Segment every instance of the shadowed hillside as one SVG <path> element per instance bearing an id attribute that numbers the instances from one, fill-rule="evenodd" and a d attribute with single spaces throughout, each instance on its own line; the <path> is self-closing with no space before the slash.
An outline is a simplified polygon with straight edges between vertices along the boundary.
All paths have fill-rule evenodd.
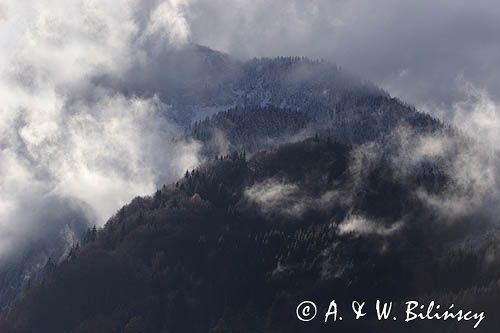
<path id="1" fill-rule="evenodd" d="M 195 170 L 187 172 L 184 178 L 149 197 L 135 199 L 112 217 L 101 231 L 89 230 L 84 242 L 73 249 L 67 259 L 56 267 L 48 267 L 42 280 L 30 288 L 0 319 L 0 331 L 5 332 L 288 332 L 332 331 L 332 327 L 318 319 L 306 325 L 295 319 L 295 308 L 302 299 L 313 299 L 324 311 L 333 297 L 346 309 L 352 299 L 374 300 L 381 297 L 395 301 L 429 298 L 444 302 L 453 301 L 494 313 L 493 301 L 498 301 L 500 265 L 496 256 L 485 264 L 484 255 L 496 250 L 494 235 L 479 248 L 455 247 L 455 243 L 473 234 L 481 221 L 445 220 L 413 194 L 416 187 L 438 192 L 448 186 L 448 177 L 437 170 L 401 176 L 390 160 L 360 158 L 357 149 L 328 139 L 310 139 L 299 143 L 285 145 L 273 151 L 256 153 L 249 161 L 242 152 L 221 156 Z M 396 323 L 387 327 L 369 317 L 362 321 L 347 320 L 336 325 L 345 332 L 398 330 Z M 481 327 L 481 332 L 494 332 L 496 318 L 490 317 Z M 432 328 L 452 329 L 457 322 L 432 323 Z M 405 331 L 422 331 L 426 329 L 421 323 L 405 327 Z M 467 332 L 472 325 L 461 323 Z"/>

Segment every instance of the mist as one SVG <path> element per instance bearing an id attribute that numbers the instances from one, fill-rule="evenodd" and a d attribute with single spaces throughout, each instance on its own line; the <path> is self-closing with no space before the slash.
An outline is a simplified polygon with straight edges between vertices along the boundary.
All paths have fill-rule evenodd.
<path id="1" fill-rule="evenodd" d="M 383 1 L 298 1 L 138 0 L 118 1 L 6 0 L 0 3 L 0 259 L 7 260 L 37 242 L 53 243 L 41 260 L 70 247 L 90 225 L 101 226 L 123 205 L 136 196 L 152 194 L 162 184 L 171 182 L 201 162 L 201 144 L 183 137 L 183 129 L 169 116 L 175 111 L 160 95 L 167 89 L 196 82 L 203 87 L 196 74 L 203 62 L 188 63 L 187 78 L 169 77 L 169 66 L 176 68 L 177 62 L 162 66 L 172 53 L 194 43 L 204 45 L 243 60 L 263 56 L 299 55 L 327 59 L 378 84 L 391 94 L 453 125 L 474 142 L 452 160 L 448 170 L 457 186 L 443 197 L 435 197 L 423 192 L 415 193 L 444 213 L 461 215 L 464 209 L 489 207 L 492 218 L 497 212 L 493 203 L 498 197 L 499 191 L 500 75 L 498 63 L 500 56 L 500 5 L 492 2 L 440 1 L 403 2 Z M 394 133 L 402 146 L 399 157 L 411 156 L 409 169 L 425 158 L 448 155 L 458 145 L 443 137 L 411 138 L 411 134 Z M 293 206 L 298 216 L 304 211 L 303 205 L 321 205 L 323 198 L 296 198 L 298 190 L 294 184 L 264 183 L 246 193 L 256 198 L 265 193 L 286 193 L 287 202 L 274 202 L 278 207 Z M 384 230 L 358 216 L 344 223 L 345 232 L 390 234 L 397 229 Z M 374 148 L 363 146 L 357 152 L 372 154 Z M 204 78 L 210 83 L 212 72 Z M 262 210 L 270 210 L 263 201 Z"/>
<path id="2" fill-rule="evenodd" d="M 124 90 L 122 86 L 102 85 L 99 78 L 105 76 L 116 82 L 133 79 L 127 75 L 133 67 L 140 65 L 147 68 L 167 51 L 186 45 L 189 32 L 188 24 L 180 14 L 180 1 L 155 2 L 149 1 L 9 1 L 0 3 L 0 258 L 7 259 L 31 245 L 41 242 L 48 242 L 47 257 L 53 248 L 70 247 L 89 226 L 102 226 L 115 211 L 136 196 L 150 194 L 162 184 L 172 181 L 199 163 L 198 151 L 201 146 L 195 142 L 178 139 L 181 129 L 167 119 L 171 108 L 153 94 L 146 97 Z"/>
<path id="3" fill-rule="evenodd" d="M 493 221 L 498 214 L 495 203 L 500 195 L 500 165 L 498 144 L 500 140 L 500 76 L 498 62 L 500 58 L 500 4 L 490 1 L 469 2 L 465 1 L 329 1 L 323 0 L 303 1 L 237 1 L 233 2 L 193 0 L 186 5 L 185 16 L 190 25 L 191 38 L 244 59 L 262 56 L 296 55 L 327 59 L 376 83 L 391 94 L 454 127 L 463 135 L 452 138 L 447 136 L 418 138 L 408 133 L 393 133 L 393 140 L 400 144 L 397 163 L 416 165 L 429 158 L 448 158 L 447 172 L 456 186 L 443 196 L 436 197 L 420 192 L 425 200 L 445 215 L 463 216 L 465 212 L 488 211 L 488 219 Z M 362 148 L 378 158 L 380 151 Z"/>
<path id="4" fill-rule="evenodd" d="M 418 137 L 402 128 L 392 134 L 393 143 L 400 145 L 394 163 L 412 170 L 425 160 L 447 160 L 446 172 L 454 184 L 449 191 L 438 197 L 419 191 L 418 195 L 447 218 L 463 217 L 467 212 L 471 216 L 479 211 L 486 212 L 490 221 L 497 220 L 498 210 L 494 203 L 499 198 L 500 170 L 499 149 L 500 135 L 500 79 L 498 61 L 500 57 L 500 4 L 490 1 L 469 2 L 465 1 L 328 1 L 324 0 L 302 1 L 215 1 L 193 0 L 185 5 L 185 15 L 191 30 L 191 39 L 244 59 L 263 56 L 295 55 L 327 59 L 378 84 L 391 94 L 454 127 L 461 134 L 451 137 L 447 135 Z M 371 144 L 357 149 L 367 158 L 363 167 L 369 167 L 367 160 L 380 157 L 382 149 Z"/>

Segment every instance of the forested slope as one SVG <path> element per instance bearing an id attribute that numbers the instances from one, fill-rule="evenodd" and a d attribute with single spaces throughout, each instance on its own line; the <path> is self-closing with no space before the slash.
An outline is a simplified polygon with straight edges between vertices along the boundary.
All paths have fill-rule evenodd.
<path id="1" fill-rule="evenodd" d="M 482 221 L 444 219 L 414 195 L 416 187 L 439 193 L 450 181 L 437 170 L 411 175 L 401 175 L 391 160 L 360 158 L 357 148 L 327 139 L 309 139 L 301 142 L 258 153 L 248 160 L 243 152 L 220 156 L 197 169 L 187 172 L 184 178 L 159 190 L 150 197 L 136 198 L 111 218 L 102 230 L 89 230 L 84 242 L 72 250 L 68 258 L 58 266 L 47 268 L 44 278 L 28 290 L 0 319 L 0 332 L 288 332 L 331 331 L 333 327 L 317 320 L 305 325 L 295 318 L 295 308 L 302 299 L 314 299 L 324 311 L 333 297 L 345 308 L 353 298 L 371 301 L 381 297 L 396 301 L 412 298 L 427 298 L 445 302 L 454 301 L 494 313 L 499 293 L 499 259 L 492 255 L 486 264 L 484 256 L 497 248 L 494 235 L 479 248 L 456 247 L 452 245 L 477 231 Z M 336 326 L 346 332 L 370 331 L 374 332 L 401 331 L 397 324 L 385 326 L 368 318 L 362 321 L 346 320 Z M 495 332 L 498 323 L 493 315 L 481 326 L 481 332 Z M 455 322 L 432 323 L 432 329 L 458 331 Z M 426 322 L 405 327 L 405 331 L 424 331 Z"/>

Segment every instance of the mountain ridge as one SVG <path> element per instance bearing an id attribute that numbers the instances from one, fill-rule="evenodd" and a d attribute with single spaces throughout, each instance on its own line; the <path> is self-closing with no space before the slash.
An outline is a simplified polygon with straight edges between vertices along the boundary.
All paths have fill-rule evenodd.
<path id="1" fill-rule="evenodd" d="M 143 73 L 137 68 L 137 80 L 126 87 L 130 94 L 155 94 L 172 108 L 164 115 L 186 129 L 184 137 L 202 142 L 205 162 L 176 182 L 164 186 L 151 196 L 136 198 L 110 218 L 102 230 L 90 229 L 61 263 L 49 262 L 39 280 L 35 279 L 19 298 L 0 314 L 0 331 L 29 332 L 39 330 L 54 332 L 243 332 L 266 331 L 279 332 L 328 331 L 331 327 L 303 326 L 293 318 L 295 304 L 303 297 L 316 297 L 325 306 L 328 295 L 338 295 L 340 302 L 347 304 L 349 296 L 376 298 L 381 293 L 401 301 L 408 296 L 431 295 L 441 299 L 465 299 L 470 306 L 481 305 L 492 311 L 489 295 L 498 293 L 498 260 L 495 255 L 487 264 L 481 257 L 495 250 L 495 242 L 490 240 L 475 248 L 455 246 L 480 234 L 485 222 L 472 214 L 461 217 L 443 215 L 428 202 L 429 196 L 442 194 L 454 187 L 453 170 L 446 169 L 446 157 L 424 153 L 420 161 L 401 155 L 405 142 L 418 142 L 423 138 L 455 137 L 454 131 L 438 120 L 392 97 L 381 89 L 341 70 L 332 63 L 295 57 L 238 61 L 208 48 L 193 46 L 176 53 L 157 67 L 157 73 Z M 372 320 L 365 323 L 345 321 L 345 331 L 379 330 Z M 143 86 L 141 75 L 154 75 L 157 79 L 152 87 Z M 477 270 L 457 279 L 457 275 L 473 266 Z M 413 328 L 417 332 L 427 327 L 423 324 Z M 495 321 L 485 328 L 491 332 Z"/>

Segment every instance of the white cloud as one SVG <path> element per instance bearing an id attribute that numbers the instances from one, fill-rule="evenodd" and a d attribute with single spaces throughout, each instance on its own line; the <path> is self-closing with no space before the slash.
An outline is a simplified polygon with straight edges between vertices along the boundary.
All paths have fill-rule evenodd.
<path id="1" fill-rule="evenodd" d="M 443 193 L 428 193 L 421 188 L 416 191 L 417 196 L 444 216 L 454 218 L 473 215 L 479 212 L 489 217 L 492 222 L 496 220 L 499 212 L 495 203 L 500 196 L 500 149 L 498 145 L 500 141 L 500 109 L 485 90 L 475 86 L 470 82 L 462 81 L 461 85 L 466 99 L 457 102 L 452 105 L 452 112 L 448 109 L 434 109 L 430 112 L 448 117 L 450 122 L 458 129 L 459 134 L 439 133 L 428 135 L 418 135 L 404 128 L 399 128 L 394 134 L 394 141 L 400 144 L 399 155 L 395 157 L 394 161 L 401 171 L 407 172 L 423 161 L 428 160 L 437 163 L 445 173 L 450 181 Z"/>
<path id="2" fill-rule="evenodd" d="M 309 196 L 303 193 L 298 185 L 274 179 L 271 178 L 247 188 L 244 193 L 247 199 L 257 204 L 264 214 L 274 215 L 273 214 L 289 217 L 300 218 L 308 209 L 315 210 L 325 210 L 330 208 L 337 204 L 346 204 L 345 197 L 335 190 L 327 191 L 316 197 Z"/>
<path id="3" fill-rule="evenodd" d="M 183 44 L 187 42 L 190 34 L 189 27 L 187 22 L 183 15 L 182 6 L 185 1 L 179 0 L 164 1 L 152 11 L 145 33 L 146 36 L 152 36 L 156 35 L 161 37 L 154 42 L 159 42 L 162 38 L 166 38 L 168 43 L 173 43 L 174 45 Z"/>
<path id="4" fill-rule="evenodd" d="M 151 2 L 146 0 L 76 0 L 71 2 L 60 0 L 4 0 L 0 5 L 0 256 L 6 255 L 21 238 L 38 237 L 29 231 L 41 225 L 49 227 L 50 217 L 36 215 L 36 211 L 47 211 L 56 201 L 60 207 L 67 206 L 68 219 L 78 211 L 84 210 L 89 223 L 101 225 L 119 208 L 135 196 L 149 194 L 161 183 L 171 181 L 198 164 L 198 143 L 173 139 L 179 136 L 180 131 L 165 120 L 170 109 L 156 97 L 134 97 L 109 83 L 105 88 L 99 84 L 99 78 L 105 76 L 115 82 L 129 78 L 129 70 L 138 64 L 147 67 L 154 57 L 161 57 L 164 50 L 184 45 L 188 41 L 190 30 L 182 9 L 186 1 L 172 0 Z M 62 221 L 61 229 L 65 239 L 73 239 Z M 151 45 L 162 45 L 160 50 L 153 49 Z"/>
<path id="5" fill-rule="evenodd" d="M 270 179 L 263 182 L 256 184 L 245 190 L 245 195 L 249 200 L 256 202 L 265 214 L 277 214 L 287 216 L 300 216 L 307 207 L 307 202 L 300 194 L 299 187 L 296 185 Z"/>
<path id="6" fill-rule="evenodd" d="M 339 234 L 343 235 L 347 234 L 360 235 L 370 235 L 372 234 L 382 236 L 389 236 L 397 232 L 402 228 L 403 224 L 402 222 L 396 222 L 388 226 L 380 224 L 374 221 L 368 219 L 364 217 L 356 215 L 350 215 L 343 221 L 338 225 Z"/>

